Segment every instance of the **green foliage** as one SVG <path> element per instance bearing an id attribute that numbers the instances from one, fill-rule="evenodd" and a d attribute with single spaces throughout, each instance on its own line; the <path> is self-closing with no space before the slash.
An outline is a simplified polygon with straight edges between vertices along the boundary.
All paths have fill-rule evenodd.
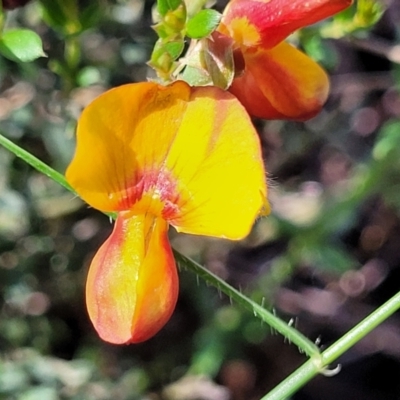
<path id="1" fill-rule="evenodd" d="M 400 121 L 395 120 L 389 122 L 384 126 L 380 132 L 378 139 L 374 147 L 373 151 L 373 155 L 374 159 L 378 161 L 386 164 L 389 166 L 394 167 L 398 166 L 400 159 Z"/>
<path id="2" fill-rule="evenodd" d="M 368 29 L 374 26 L 381 18 L 385 10 L 384 4 L 379 0 L 358 0 L 350 7 L 338 14 L 333 16 L 331 19 L 322 23 L 318 26 L 312 26 L 304 28 L 298 33 L 302 46 L 311 57 L 325 66 L 329 69 L 334 68 L 337 63 L 337 55 L 334 49 L 324 40 L 330 38 L 339 39 L 345 37 L 349 38 L 353 37 L 362 37 L 368 34 Z"/>
<path id="3" fill-rule="evenodd" d="M 175 11 L 178 7 L 183 5 L 183 1 L 181 0 L 157 0 L 157 9 L 160 15 L 164 17 L 170 12 Z"/>
<path id="4" fill-rule="evenodd" d="M 184 45 L 183 41 L 172 41 L 167 43 L 162 47 L 162 51 L 163 53 L 167 53 L 172 60 L 176 60 L 182 53 L 184 46 Z"/>
<path id="5" fill-rule="evenodd" d="M 71 18 L 71 17 L 67 12 L 69 7 L 64 7 L 60 1 L 46 0 L 40 0 L 42 7 L 42 15 L 45 22 L 54 29 L 65 34 L 70 30 L 69 26 L 73 27 L 75 18 Z"/>
<path id="6" fill-rule="evenodd" d="M 355 20 L 355 25 L 361 28 L 366 28 L 371 27 L 379 21 L 383 14 L 385 10 L 384 4 L 382 1 L 372 0 L 358 0 L 357 7 L 357 12 L 355 16 L 356 22 Z"/>
<path id="7" fill-rule="evenodd" d="M 88 2 L 89 3 L 79 2 L 75 0 L 40 0 L 42 7 L 42 15 L 47 24 L 64 36 L 76 35 L 95 26 L 102 18 L 107 8 L 107 5 L 105 1 Z"/>
<path id="8" fill-rule="evenodd" d="M 9 30 L 3 33 L 0 38 L 0 53 L 5 57 L 15 62 L 29 62 L 46 55 L 43 50 L 41 38 L 33 31 L 26 29 L 12 29 L 14 30 Z"/>
<path id="9" fill-rule="evenodd" d="M 178 1 L 173 2 L 161 0 L 157 4 L 157 8 L 159 15 L 158 21 L 153 28 L 156 32 L 159 38 L 154 48 L 149 64 L 154 68 L 161 79 L 167 81 L 171 80 L 173 75 L 177 75 L 185 65 L 183 61 L 180 65 L 177 61 L 182 54 L 184 49 L 186 36 L 193 39 L 199 39 L 206 38 L 214 32 L 220 22 L 221 14 L 214 10 L 201 10 L 193 16 L 188 16 L 185 3 Z M 190 66 L 185 73 L 184 77 L 192 84 L 213 82 L 220 87 L 227 88 L 233 79 L 233 60 L 232 56 L 219 60 L 221 53 L 216 56 L 210 52 L 210 57 L 208 57 L 209 50 L 203 53 L 209 58 L 203 62 L 203 67 L 210 67 L 209 74 L 203 73 L 199 67 L 202 62 L 192 59 L 188 56 L 186 62 Z M 195 62 L 195 69 L 191 68 Z M 205 41 L 203 45 L 208 45 Z"/>
<path id="10" fill-rule="evenodd" d="M 329 24 L 325 24 L 324 26 L 320 31 L 322 37 L 327 38 L 339 38 L 351 34 L 356 34 L 365 32 L 369 28 L 376 24 L 380 19 L 385 9 L 384 3 L 379 0 L 358 0 L 353 5 L 353 6 L 334 16 Z"/>
<path id="11" fill-rule="evenodd" d="M 188 37 L 195 39 L 200 39 L 209 36 L 217 27 L 219 23 L 221 18 L 221 14 L 214 10 L 206 9 L 207 10 L 202 10 L 197 14 L 188 20 L 186 27 L 186 33 Z"/>
<path id="12" fill-rule="evenodd" d="M 165 42 L 160 40 L 155 45 L 149 64 L 158 71 L 159 76 L 164 79 L 168 80 L 171 75 L 173 71 L 175 66 L 175 62 L 179 57 L 181 55 L 184 48 L 184 40 L 180 39 L 174 40 L 172 39 Z"/>
<path id="13" fill-rule="evenodd" d="M 377 166 L 380 172 L 378 179 L 380 185 L 382 189 L 382 193 L 383 197 L 388 204 L 400 212 L 400 179 L 397 173 L 400 167 L 400 120 L 393 120 L 384 125 L 380 132 L 372 153 Z"/>
<path id="14" fill-rule="evenodd" d="M 175 62 L 183 52 L 184 46 L 184 29 L 187 17 L 185 3 L 183 2 L 170 2 L 166 1 L 158 4 L 160 18 L 156 25 L 153 28 L 159 36 L 159 38 L 154 47 L 149 63 L 156 71 L 160 78 L 167 81 L 171 79 L 172 74 L 177 66 Z"/>

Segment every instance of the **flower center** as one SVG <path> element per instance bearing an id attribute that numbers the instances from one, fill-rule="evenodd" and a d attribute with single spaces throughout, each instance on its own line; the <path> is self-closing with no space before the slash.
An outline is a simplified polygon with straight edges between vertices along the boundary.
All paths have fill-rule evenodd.
<path id="1" fill-rule="evenodd" d="M 239 17 L 231 20 L 229 24 L 228 30 L 230 31 L 231 36 L 234 40 L 239 46 L 252 47 L 257 45 L 260 41 L 260 35 L 255 26 L 251 23 L 247 17 Z"/>
<path id="2" fill-rule="evenodd" d="M 161 217 L 165 220 L 169 220 L 177 216 L 179 211 L 177 204 L 179 196 L 176 190 L 176 183 L 169 172 L 162 171 L 153 171 L 145 172 L 136 177 L 134 184 L 126 189 L 124 194 L 120 201 L 120 210 L 127 210 L 128 214 L 136 215 L 149 213 L 157 217 Z"/>

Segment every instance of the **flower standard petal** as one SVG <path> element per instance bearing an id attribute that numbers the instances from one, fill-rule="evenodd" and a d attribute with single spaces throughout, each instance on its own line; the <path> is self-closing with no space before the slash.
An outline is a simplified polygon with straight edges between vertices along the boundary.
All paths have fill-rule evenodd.
<path id="1" fill-rule="evenodd" d="M 175 201 L 180 211 L 168 220 L 178 231 L 190 233 L 237 239 L 242 238 L 248 234 L 256 218 L 264 207 L 264 212 L 268 212 L 269 208 L 266 198 L 266 178 L 262 160 L 259 139 L 248 115 L 240 103 L 231 94 L 214 87 L 194 88 L 179 129 L 166 161 L 165 166 L 177 177 L 179 198 Z"/>
<path id="2" fill-rule="evenodd" d="M 315 23 L 331 16 L 347 8 L 352 2 L 352 0 L 311 0 L 307 1 L 303 0 L 234 0 L 229 3 L 224 12 L 221 29 L 222 33 L 227 33 L 238 42 L 239 46 L 261 46 L 265 48 L 271 48 L 281 42 L 290 34 L 298 29 Z"/>
<path id="3" fill-rule="evenodd" d="M 234 80 L 230 90 L 241 102 L 250 114 L 262 118 L 273 118 L 303 120 L 309 119 L 318 113 L 325 102 L 329 91 L 329 81 L 327 75 L 319 65 L 306 55 L 287 43 L 283 42 L 270 50 L 261 49 L 244 51 L 245 67 L 243 74 Z"/>
<path id="4" fill-rule="evenodd" d="M 86 300 L 88 312 L 94 326 L 100 337 L 105 341 L 116 344 L 143 342 L 158 332 L 170 318 L 176 303 L 178 292 L 178 278 L 174 258 L 167 237 L 167 222 L 148 214 L 136 216 L 118 216 L 112 234 L 97 252 L 90 266 L 86 288 Z"/>

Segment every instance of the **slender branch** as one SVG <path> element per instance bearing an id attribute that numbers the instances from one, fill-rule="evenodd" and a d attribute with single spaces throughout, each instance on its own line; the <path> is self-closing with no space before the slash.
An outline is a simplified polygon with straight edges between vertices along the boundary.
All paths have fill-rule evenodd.
<path id="1" fill-rule="evenodd" d="M 47 176 L 51 179 L 58 183 L 69 191 L 77 195 L 73 188 L 68 183 L 65 179 L 63 175 L 56 171 L 40 160 L 27 151 L 23 149 L 11 141 L 1 134 L 0 135 L 0 144 L 15 155 L 23 160 L 28 164 L 32 166 L 33 168 Z"/>
<path id="2" fill-rule="evenodd" d="M 223 280 L 199 264 L 189 258 L 174 250 L 175 259 L 179 267 L 183 267 L 191 270 L 208 283 L 214 286 L 219 290 L 224 293 L 237 303 L 252 312 L 255 316 L 259 318 L 284 336 L 291 342 L 295 344 L 306 354 L 311 357 L 319 359 L 321 355 L 318 347 L 313 342 L 308 339 L 297 330 L 280 319 L 260 305 L 250 299 L 239 291 L 228 284 Z"/>
<path id="3" fill-rule="evenodd" d="M 8 139 L 0 133 L 0 145 L 1 145 L 19 158 L 23 160 L 28 164 L 38 171 L 42 173 L 68 190 L 77 196 L 79 196 L 72 187 L 66 180 L 64 176 L 49 166 L 27 151 L 17 145 Z M 103 213 L 114 219 L 116 218 L 116 213 L 108 212 Z"/>
<path id="4" fill-rule="evenodd" d="M 322 353 L 322 357 L 316 358 L 312 357 L 264 397 L 260 400 L 280 400 L 287 399 L 299 389 L 319 373 L 329 376 L 326 369 L 330 364 L 384 321 L 400 308 L 400 292 L 399 292 L 363 320 Z M 336 370 L 340 371 L 340 365 Z"/>
<path id="5" fill-rule="evenodd" d="M 400 308 L 400 292 L 399 292 L 391 298 L 352 329 L 343 336 L 336 342 L 323 352 L 322 357 L 323 357 L 324 365 L 326 366 L 337 359 L 341 355 L 389 317 Z"/>
<path id="6" fill-rule="evenodd" d="M 311 357 L 320 359 L 320 353 L 318 347 L 311 341 L 294 328 L 277 317 L 275 315 L 253 301 L 202 266 L 175 250 L 174 251 L 177 265 L 191 270 L 206 281 L 227 295 L 233 300 L 240 304 L 247 309 L 254 313 L 254 316 L 258 317 L 284 336 L 291 342 L 295 344 L 307 355 Z M 0 144 L 18 157 L 22 159 L 37 170 L 55 181 L 71 192 L 76 194 L 73 188 L 69 185 L 64 176 L 53 169 L 22 148 L 12 142 L 0 134 Z M 115 213 L 107 213 L 110 217 L 115 218 Z"/>

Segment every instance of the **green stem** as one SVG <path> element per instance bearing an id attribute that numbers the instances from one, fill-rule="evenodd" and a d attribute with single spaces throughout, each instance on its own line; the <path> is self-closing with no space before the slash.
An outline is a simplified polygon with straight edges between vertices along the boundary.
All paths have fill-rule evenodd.
<path id="1" fill-rule="evenodd" d="M 317 358 L 312 357 L 264 397 L 260 400 L 282 400 L 287 399 L 310 380 L 319 373 L 323 373 L 330 364 L 384 321 L 400 308 L 400 291 L 390 299 L 343 336 L 327 349 Z"/>
<path id="2" fill-rule="evenodd" d="M 47 176 L 68 190 L 77 195 L 73 188 L 68 184 L 63 175 L 56 171 L 40 160 L 5 137 L 0 133 L 0 144 L 15 155 L 23 160 L 30 165 L 35 169 Z"/>
<path id="3" fill-rule="evenodd" d="M 256 316 L 287 338 L 288 341 L 296 344 L 306 355 L 319 359 L 321 355 L 318 347 L 311 341 L 294 328 L 293 328 L 260 305 L 251 300 L 239 291 L 228 284 L 223 280 L 199 264 L 189 258 L 174 250 L 174 256 L 179 267 L 183 267 L 191 270 L 208 283 L 214 286 L 219 290 L 224 293 L 234 301 L 250 311 Z"/>
<path id="4" fill-rule="evenodd" d="M 226 294 L 233 300 L 240 304 L 252 312 L 270 326 L 283 335 L 291 342 L 295 344 L 306 354 L 311 357 L 319 359 L 320 353 L 317 346 L 294 328 L 274 315 L 261 306 L 253 301 L 199 264 L 181 254 L 174 249 L 175 258 L 178 266 L 190 269 L 207 282 Z M 68 184 L 63 175 L 57 172 L 28 152 L 24 150 L 0 134 L 0 144 L 18 157 L 22 159 L 37 170 L 55 181 L 71 192 L 76 194 L 72 187 Z M 106 214 L 114 218 L 116 217 L 112 214 Z"/>

